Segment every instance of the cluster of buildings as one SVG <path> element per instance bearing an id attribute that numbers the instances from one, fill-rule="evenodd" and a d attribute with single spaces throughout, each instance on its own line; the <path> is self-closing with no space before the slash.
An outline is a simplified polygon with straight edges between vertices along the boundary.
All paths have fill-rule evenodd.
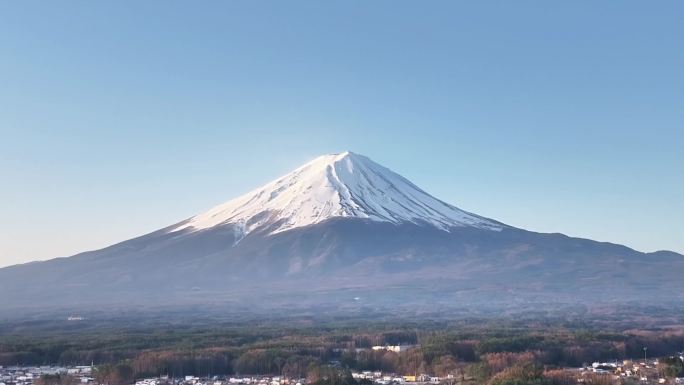
<path id="1" fill-rule="evenodd" d="M 254 376 L 232 377 L 221 377 L 217 376 L 210 378 L 204 378 L 193 376 L 185 376 L 184 378 L 178 379 L 171 379 L 167 377 L 142 379 L 137 381 L 134 385 L 240 385 L 304 385 L 308 382 L 303 378 L 291 378 L 284 376 Z M 378 371 L 365 371 L 361 372 L 352 372 L 353 378 L 358 380 L 365 379 L 379 385 L 400 384 L 411 383 L 415 385 L 426 384 L 437 384 L 446 378 L 430 376 L 425 374 L 419 375 L 406 375 L 402 376 Z"/>
<path id="2" fill-rule="evenodd" d="M 82 384 L 87 384 L 93 382 L 92 373 L 92 366 L 75 366 L 71 367 L 51 366 L 35 366 L 31 367 L 13 366 L 4 367 L 0 365 L 0 385 L 33 385 L 37 379 L 44 375 L 50 375 L 67 374 L 74 378 Z"/>
<path id="3" fill-rule="evenodd" d="M 614 380 L 623 379 L 633 379 L 643 384 L 654 384 L 665 385 L 684 384 L 684 377 L 670 378 L 664 378 L 659 367 L 660 363 L 656 360 L 652 361 L 645 360 L 640 362 L 629 360 L 625 360 L 620 362 L 595 362 L 590 366 L 580 369 L 582 375 L 593 374 L 599 374 L 610 375 Z M 684 362 L 684 353 L 680 353 L 678 358 Z"/>
<path id="4" fill-rule="evenodd" d="M 168 377 L 152 378 L 138 380 L 135 385 L 221 385 L 301 385 L 305 384 L 305 379 L 293 379 L 282 376 L 255 376 L 233 377 L 222 377 L 216 376 L 209 378 L 190 376 L 185 376 L 184 378 L 176 379 L 172 379 Z"/>
<path id="5" fill-rule="evenodd" d="M 223 377 L 215 376 L 211 378 L 205 378 L 193 376 L 185 376 L 184 378 L 176 379 L 172 379 L 168 377 L 152 378 L 138 380 L 134 385 L 304 385 L 308 382 L 303 378 L 291 378 L 284 376 L 253 376 L 231 377 Z M 437 384 L 446 379 L 427 375 L 407 375 L 403 376 L 377 371 L 364 371 L 362 372 L 352 372 L 352 377 L 358 380 L 364 379 L 369 380 L 378 385 L 401 384 L 410 383 L 413 385 L 430 384 Z"/>
<path id="6" fill-rule="evenodd" d="M 258 376 L 224 377 L 215 376 L 210 378 L 191 376 L 186 376 L 182 378 L 171 378 L 167 376 L 163 377 L 140 379 L 134 385 L 304 385 L 308 382 L 303 378 L 290 378 L 283 376 Z M 8 367 L 0 366 L 0 385 L 34 385 L 37 379 L 44 375 L 68 375 L 82 384 L 86 385 L 94 383 L 92 366 L 75 366 L 71 367 L 51 366 L 22 367 L 18 366 Z M 426 384 L 437 384 L 446 379 L 425 374 L 417 375 L 400 375 L 378 371 L 364 371 L 360 372 L 352 372 L 352 377 L 358 380 L 365 379 L 379 385 L 400 384 L 410 383 L 415 385 Z M 385 350 L 396 351 L 391 347 Z"/>
<path id="7" fill-rule="evenodd" d="M 417 375 L 405 375 L 401 376 L 394 374 L 384 373 L 380 371 L 364 371 L 362 372 L 352 372 L 352 377 L 358 380 L 365 379 L 380 385 L 386 385 L 394 383 L 398 384 L 409 383 L 424 383 L 437 384 L 445 379 L 442 378 L 425 374 Z"/>

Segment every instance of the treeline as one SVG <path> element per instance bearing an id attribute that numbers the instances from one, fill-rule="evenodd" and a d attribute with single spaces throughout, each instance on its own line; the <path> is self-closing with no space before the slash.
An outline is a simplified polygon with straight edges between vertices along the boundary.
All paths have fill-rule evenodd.
<path id="1" fill-rule="evenodd" d="M 235 328 L 230 330 L 159 331 L 103 334 L 76 334 L 60 337 L 0 337 L 0 365 L 41 365 L 48 364 L 73 365 L 95 363 L 98 367 L 97 375 L 106 383 L 113 385 L 141 377 L 163 375 L 177 376 L 194 375 L 282 374 L 291 377 L 313 377 L 317 380 L 331 378 L 342 382 L 347 377 L 335 377 L 326 371 L 330 364 L 346 370 L 377 370 L 402 374 L 420 374 L 451 375 L 476 379 L 482 383 L 496 380 L 497 385 L 517 376 L 527 378 L 527 383 L 551 381 L 555 384 L 563 383 L 562 372 L 552 372 L 557 368 L 570 366 L 575 367 L 592 362 L 643 357 L 643 348 L 647 346 L 649 357 L 660 357 L 684 350 L 684 331 L 653 331 L 603 332 L 549 327 L 543 328 L 523 328 L 455 327 L 448 330 L 403 330 L 361 331 L 362 326 L 341 328 L 261 329 L 254 327 Z M 419 345 L 413 349 L 399 353 L 369 349 L 376 345 L 396 345 L 400 344 Z M 674 361 L 669 371 L 673 373 L 679 370 Z"/>
<path id="2" fill-rule="evenodd" d="M 530 335 L 522 333 L 511 336 L 464 336 L 457 334 L 436 334 L 429 336 L 405 335 L 403 340 L 388 342 L 380 335 L 371 338 L 366 335 L 341 337 L 292 335 L 273 338 L 267 337 L 252 343 L 236 345 L 210 344 L 200 344 L 196 347 L 175 347 L 174 341 L 161 348 L 117 349 L 105 345 L 94 348 L 79 345 L 79 341 L 61 343 L 44 344 L 39 340 L 13 344 L 0 343 L 0 365 L 44 365 L 49 364 L 70 365 L 118 363 L 127 360 L 136 360 L 141 367 L 162 367 L 169 372 L 209 371 L 213 373 L 250 372 L 279 372 L 284 368 L 287 360 L 293 356 L 309 357 L 320 361 L 339 360 L 347 367 L 363 370 L 401 371 L 408 367 L 431 365 L 436 357 L 451 356 L 457 361 L 474 362 L 487 353 L 537 351 L 544 352 L 544 364 L 568 366 L 579 366 L 584 363 L 603 360 L 637 358 L 643 356 L 643 348 L 647 347 L 650 356 L 665 356 L 674 352 L 684 350 L 684 336 L 675 334 L 649 335 L 588 335 L 570 333 L 558 334 L 548 333 Z M 401 343 L 420 344 L 420 358 L 369 350 L 369 346 Z"/>
<path id="3" fill-rule="evenodd" d="M 448 335 L 426 340 L 424 345 L 399 353 L 385 350 L 324 348 L 253 348 L 245 350 L 230 348 L 214 348 L 197 351 L 151 351 L 143 352 L 126 361 L 137 377 L 152 375 L 197 375 L 204 376 L 218 374 L 280 374 L 292 377 L 307 377 L 313 369 L 326 365 L 332 362 L 342 368 L 361 371 L 366 370 L 410 374 L 428 373 L 442 376 L 468 373 L 477 378 L 489 378 L 520 363 L 530 363 L 544 368 L 575 367 L 598 361 L 639 357 L 644 345 L 631 356 L 627 356 L 627 347 L 648 342 L 644 340 L 632 341 L 628 344 L 624 341 L 598 341 L 581 339 L 573 342 L 567 339 L 550 341 L 543 338 L 520 337 L 494 338 L 481 341 L 473 340 L 452 340 Z M 655 356 L 666 356 L 684 347 L 684 341 L 675 338 L 665 345 L 652 344 Z"/>

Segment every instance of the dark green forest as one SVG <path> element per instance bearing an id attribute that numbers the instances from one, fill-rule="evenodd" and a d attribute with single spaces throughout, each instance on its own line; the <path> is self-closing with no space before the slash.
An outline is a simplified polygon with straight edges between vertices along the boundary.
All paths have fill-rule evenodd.
<path id="1" fill-rule="evenodd" d="M 420 319 L 402 320 L 336 319 L 318 320 L 294 317 L 268 320 L 262 319 L 212 322 L 211 318 L 190 322 L 165 323 L 158 320 L 141 322 L 132 319 L 103 322 L 89 320 L 79 323 L 44 321 L 4 324 L 0 332 L 0 365 L 80 365 L 94 363 L 98 368 L 97 374 L 111 384 L 124 383 L 134 378 L 163 375 L 175 376 L 194 375 L 276 374 L 319 381 L 346 382 L 348 370 L 377 370 L 407 375 L 426 373 L 439 376 L 453 375 L 471 379 L 477 383 L 508 384 L 510 379 L 525 379 L 526 383 L 545 383 L 552 380 L 554 369 L 581 366 L 596 361 L 633 359 L 642 357 L 645 346 L 652 357 L 666 357 L 684 349 L 684 328 L 641 321 L 629 325 L 610 317 L 596 320 L 552 318 L 518 318 L 442 320 Z M 401 353 L 369 349 L 375 345 L 398 345 L 413 345 L 417 347 Z M 666 368 L 674 375 L 682 369 L 674 362 Z M 335 375 L 328 371 L 332 364 Z"/>

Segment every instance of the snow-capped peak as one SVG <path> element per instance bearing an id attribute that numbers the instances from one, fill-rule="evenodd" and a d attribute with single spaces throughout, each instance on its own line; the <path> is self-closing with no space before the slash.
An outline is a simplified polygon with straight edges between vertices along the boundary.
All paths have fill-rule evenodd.
<path id="1" fill-rule="evenodd" d="M 405 222 L 431 225 L 446 231 L 453 227 L 465 226 L 500 231 L 504 225 L 492 220 L 469 213 L 434 198 L 401 176 L 365 157 L 351 152 L 321 156 L 286 175 L 253 191 L 215 207 L 204 213 L 191 218 L 172 230 L 201 230 L 220 225 L 234 224 L 243 236 L 258 228 L 268 225 L 272 234 L 321 222 L 334 217 L 351 217 L 398 224 Z"/>

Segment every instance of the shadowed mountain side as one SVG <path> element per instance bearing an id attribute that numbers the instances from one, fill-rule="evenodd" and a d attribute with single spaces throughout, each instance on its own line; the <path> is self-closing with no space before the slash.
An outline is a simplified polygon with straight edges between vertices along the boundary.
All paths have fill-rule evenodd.
<path id="1" fill-rule="evenodd" d="M 623 246 L 554 234 L 542 234 L 511 228 L 495 231 L 464 227 L 452 228 L 449 233 L 428 225 L 395 224 L 348 218 L 335 218 L 320 223 L 270 235 L 267 227 L 239 239 L 234 225 L 216 226 L 205 230 L 170 232 L 165 229 L 100 250 L 63 258 L 0 269 L 0 291 L 5 293 L 6 307 L 89 306 L 110 304 L 143 306 L 165 304 L 238 303 L 259 298 L 266 307 L 269 302 L 326 301 L 337 292 L 364 297 L 378 304 L 401 303 L 408 306 L 429 301 L 445 304 L 467 298 L 471 303 L 544 299 L 550 301 L 640 301 L 682 300 L 684 291 L 681 274 L 684 270 L 684 257 L 673 252 L 641 253 Z"/>

